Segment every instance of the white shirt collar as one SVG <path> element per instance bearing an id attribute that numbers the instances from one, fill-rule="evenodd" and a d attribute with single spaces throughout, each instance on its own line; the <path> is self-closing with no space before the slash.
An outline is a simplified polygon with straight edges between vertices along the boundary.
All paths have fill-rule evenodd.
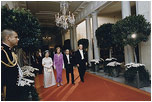
<path id="1" fill-rule="evenodd" d="M 3 42 L 3 44 L 9 47 L 10 49 L 11 47 L 9 45 Z"/>
<path id="2" fill-rule="evenodd" d="M 79 49 L 81 56 L 82 59 L 84 59 L 83 50 L 81 50 Z"/>
<path id="3" fill-rule="evenodd" d="M 82 50 L 78 49 L 80 50 L 78 51 L 84 51 Z"/>
<path id="4" fill-rule="evenodd" d="M 68 57 L 69 59 L 69 55 L 65 55 Z"/>

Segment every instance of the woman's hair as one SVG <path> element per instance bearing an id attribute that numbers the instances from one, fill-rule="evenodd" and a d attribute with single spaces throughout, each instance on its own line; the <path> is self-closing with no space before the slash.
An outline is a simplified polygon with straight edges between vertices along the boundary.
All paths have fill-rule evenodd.
<path id="1" fill-rule="evenodd" d="M 59 47 L 56 48 L 56 54 L 57 52 L 57 51 L 59 48 L 61 53 L 61 48 Z"/>
<path id="2" fill-rule="evenodd" d="M 49 50 L 46 50 L 44 53 L 44 55 L 47 53 L 49 53 Z"/>
<path id="3" fill-rule="evenodd" d="M 39 57 L 39 52 L 37 50 L 36 55 L 36 57 Z"/>

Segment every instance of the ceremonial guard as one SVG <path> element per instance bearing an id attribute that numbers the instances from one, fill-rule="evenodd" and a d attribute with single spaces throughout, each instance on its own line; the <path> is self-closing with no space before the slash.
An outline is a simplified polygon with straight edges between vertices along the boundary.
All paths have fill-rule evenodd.
<path id="1" fill-rule="evenodd" d="M 18 94 L 18 90 L 17 87 L 18 89 L 17 83 L 19 72 L 18 74 L 17 57 L 12 51 L 12 48 L 17 45 L 19 40 L 18 37 L 17 33 L 15 31 L 6 29 L 2 31 L 1 35 L 2 39 L 1 52 L 1 86 L 2 94 L 3 96 L 5 92 L 6 94 L 6 98 L 5 100 L 13 101 L 18 100 L 19 96 Z"/>

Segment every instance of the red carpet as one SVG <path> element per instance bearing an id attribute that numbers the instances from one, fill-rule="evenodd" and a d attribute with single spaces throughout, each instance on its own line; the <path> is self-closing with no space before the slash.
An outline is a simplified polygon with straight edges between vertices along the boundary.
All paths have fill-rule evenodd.
<path id="1" fill-rule="evenodd" d="M 74 70 L 75 76 L 75 85 L 70 84 L 66 84 L 65 69 L 63 72 L 63 86 L 57 87 L 57 85 L 46 89 L 43 86 L 43 75 L 39 75 L 35 78 L 35 82 L 36 82 L 35 86 L 39 95 L 41 99 L 41 101 L 149 101 L 151 100 L 151 96 L 150 93 L 125 85 L 111 80 L 88 73 L 85 74 L 85 81 L 84 83 L 80 82 L 80 78 L 78 77 L 78 73 L 77 69 Z M 56 76 L 56 71 L 55 74 Z"/>

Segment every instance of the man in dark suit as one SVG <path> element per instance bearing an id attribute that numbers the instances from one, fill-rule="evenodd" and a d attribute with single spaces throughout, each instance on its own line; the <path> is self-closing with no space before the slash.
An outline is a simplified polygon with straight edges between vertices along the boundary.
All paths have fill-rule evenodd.
<path id="1" fill-rule="evenodd" d="M 65 55 L 63 56 L 64 60 L 65 70 L 66 68 L 66 73 L 67 83 L 69 83 L 69 73 L 71 73 L 72 84 L 74 84 L 74 79 L 73 66 L 73 58 L 71 54 L 69 53 L 69 49 L 66 49 L 65 51 Z"/>
<path id="2" fill-rule="evenodd" d="M 36 60 L 34 52 L 33 52 L 31 56 L 31 61 L 32 67 L 36 68 Z"/>
<path id="3" fill-rule="evenodd" d="M 12 52 L 12 48 L 17 45 L 19 40 L 18 37 L 17 33 L 16 32 L 12 30 L 6 30 L 8 29 L 4 30 L 3 30 L 1 34 L 2 39 L 1 52 L 1 90 L 3 95 L 5 91 L 6 93 L 6 100 L 13 101 L 18 100 L 19 97 L 18 92 L 17 79 L 19 74 L 18 71 L 17 60 L 15 56 Z"/>
<path id="4" fill-rule="evenodd" d="M 39 70 L 39 74 L 42 74 L 43 70 L 42 61 L 43 57 L 41 51 L 41 49 L 38 49 L 40 50 L 36 52 L 36 58 L 35 56 L 36 62 L 36 68 L 40 69 Z"/>
<path id="5" fill-rule="evenodd" d="M 84 77 L 86 69 L 87 61 L 87 54 L 86 53 L 83 49 L 83 45 L 81 44 L 79 44 L 79 49 L 75 52 L 76 64 L 78 68 L 81 81 L 84 82 Z"/>

